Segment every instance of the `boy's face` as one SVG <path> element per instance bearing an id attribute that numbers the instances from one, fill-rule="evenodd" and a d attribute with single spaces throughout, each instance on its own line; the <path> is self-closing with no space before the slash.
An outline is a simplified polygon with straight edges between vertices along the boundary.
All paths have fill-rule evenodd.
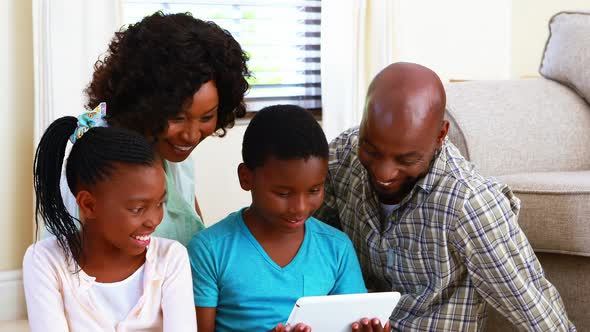
<path id="1" fill-rule="evenodd" d="M 282 232 L 295 232 L 303 230 L 304 223 L 322 204 L 324 196 L 324 184 L 327 172 L 327 159 L 312 157 L 307 160 L 302 159 L 282 160 L 271 157 L 261 166 L 251 170 L 244 164 L 240 164 L 238 171 L 241 186 L 244 190 L 251 191 L 252 199 L 251 211 L 257 222 L 270 230 Z"/>

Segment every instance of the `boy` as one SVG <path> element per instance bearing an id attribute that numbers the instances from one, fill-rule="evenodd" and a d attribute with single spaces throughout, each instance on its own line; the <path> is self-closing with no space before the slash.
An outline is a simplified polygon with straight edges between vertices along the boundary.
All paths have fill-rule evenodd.
<path id="1" fill-rule="evenodd" d="M 241 188 L 251 192 L 252 202 L 250 206 L 232 214 L 194 237 L 188 247 L 193 275 L 193 287 L 199 332 L 240 330 L 253 331 L 283 330 L 282 322 L 286 321 L 294 304 L 299 297 L 334 294 L 361 293 L 366 292 L 357 258 L 350 240 L 345 234 L 311 217 L 323 202 L 325 180 L 327 172 L 328 144 L 320 126 L 311 114 L 297 106 L 287 105 L 275 105 L 259 111 L 250 123 L 245 133 L 242 149 L 243 162 L 237 167 Z M 308 331 L 309 327 L 299 324 L 294 330 Z"/>

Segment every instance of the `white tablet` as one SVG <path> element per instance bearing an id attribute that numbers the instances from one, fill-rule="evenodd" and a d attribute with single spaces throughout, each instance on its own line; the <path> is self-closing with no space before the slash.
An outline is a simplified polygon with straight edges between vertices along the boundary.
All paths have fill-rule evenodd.
<path id="1" fill-rule="evenodd" d="M 314 332 L 351 332 L 351 323 L 358 322 L 362 317 L 373 318 L 378 318 L 384 324 L 388 321 L 401 296 L 399 292 L 383 292 L 379 293 L 371 293 L 304 297 L 298 299 L 295 304 L 289 317 L 287 323 L 293 326 L 299 323 L 304 323 L 310 326 Z"/>

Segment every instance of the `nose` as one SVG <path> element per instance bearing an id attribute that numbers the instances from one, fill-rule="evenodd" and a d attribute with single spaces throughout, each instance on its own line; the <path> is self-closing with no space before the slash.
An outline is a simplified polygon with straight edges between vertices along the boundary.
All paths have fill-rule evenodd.
<path id="1" fill-rule="evenodd" d="M 144 227 L 145 227 L 151 230 L 155 229 L 161 222 L 163 218 L 163 209 L 161 208 L 153 207 L 155 208 L 151 208 L 149 212 L 145 215 L 146 218 L 143 223 Z"/>
<path id="2" fill-rule="evenodd" d="M 399 173 L 399 168 L 394 162 L 390 161 L 381 161 L 374 164 L 373 170 L 373 175 L 377 181 L 384 182 L 388 182 L 393 179 L 397 177 Z"/>
<path id="3" fill-rule="evenodd" d="M 290 201 L 289 202 L 289 213 L 293 215 L 293 216 L 300 217 L 304 216 L 304 215 L 307 210 L 307 201 L 305 195 L 301 194 L 297 195 L 294 195 Z"/>
<path id="4" fill-rule="evenodd" d="M 200 125 L 191 121 L 186 124 L 183 129 L 181 133 L 181 137 L 183 141 L 187 143 L 189 145 L 195 145 L 200 142 L 202 134 L 201 135 Z"/>

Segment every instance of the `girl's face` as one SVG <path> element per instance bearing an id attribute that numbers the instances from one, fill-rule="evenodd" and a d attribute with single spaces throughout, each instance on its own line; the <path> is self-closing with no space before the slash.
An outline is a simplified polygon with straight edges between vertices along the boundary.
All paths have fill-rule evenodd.
<path id="1" fill-rule="evenodd" d="M 165 177 L 164 169 L 157 163 L 157 165 L 149 166 L 117 164 L 110 179 L 96 184 L 84 195 L 82 191 L 77 194 L 78 203 L 86 216 L 85 229 L 86 241 L 94 242 L 92 248 L 101 248 L 103 253 L 113 253 L 134 256 L 142 254 L 150 242 L 150 237 L 163 218 L 163 206 L 166 198 Z"/>
<path id="2" fill-rule="evenodd" d="M 198 91 L 193 96 L 191 106 L 168 121 L 166 130 L 159 136 L 156 145 L 156 150 L 162 158 L 172 162 L 180 162 L 185 160 L 199 143 L 214 132 L 216 128 L 218 112 L 219 100 L 217 89 L 214 81 L 208 81 L 202 85 Z"/>

